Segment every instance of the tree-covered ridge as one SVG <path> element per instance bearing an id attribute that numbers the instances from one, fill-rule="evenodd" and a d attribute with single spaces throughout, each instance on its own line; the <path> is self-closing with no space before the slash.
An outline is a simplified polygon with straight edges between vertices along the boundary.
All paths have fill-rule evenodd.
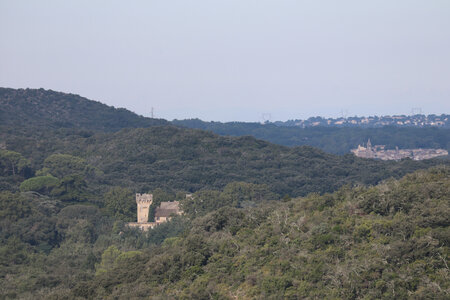
<path id="1" fill-rule="evenodd" d="M 166 239 L 161 246 L 135 251 L 125 251 L 112 246 L 103 253 L 94 278 L 77 284 L 71 291 L 71 295 L 83 298 L 165 297 L 181 299 L 285 298 L 356 299 L 423 299 L 431 296 L 435 299 L 447 299 L 450 293 L 449 258 L 450 172 L 448 168 L 438 168 L 409 174 L 399 181 L 389 180 L 375 187 L 343 188 L 334 193 L 321 196 L 313 195 L 284 202 L 269 203 L 260 207 L 248 209 L 222 208 L 194 221 L 189 231 L 181 237 Z"/>
<path id="2" fill-rule="evenodd" d="M 57 92 L 51 90 L 37 89 L 20 89 L 0 88 L 0 125 L 7 126 L 48 127 L 53 128 L 74 128 L 104 131 L 115 131 L 125 128 L 147 127 L 155 125 L 163 125 L 168 123 L 166 120 L 145 118 L 125 109 L 121 108 L 117 109 L 113 107 L 72 94 Z"/>
<path id="3" fill-rule="evenodd" d="M 224 123 L 218 122 L 204 122 L 199 119 L 166 121 L 161 119 L 152 119 L 139 116 L 125 109 L 118 109 L 76 95 L 41 89 L 20 89 L 0 88 L 0 126 L 11 127 L 23 127 L 33 130 L 38 127 L 56 129 L 65 128 L 82 129 L 111 132 L 126 128 L 134 128 L 173 124 L 177 126 L 211 131 L 217 134 L 232 136 L 251 136 L 281 145 L 290 146 L 298 146 L 307 145 L 319 148 L 329 153 L 344 154 L 364 143 L 370 138 L 373 144 L 383 144 L 389 149 L 393 149 L 397 146 L 404 149 L 419 148 L 440 148 L 450 150 L 450 129 L 430 127 L 422 128 L 404 128 L 391 126 L 378 128 L 348 127 L 343 128 L 318 126 L 302 128 L 294 126 L 278 126 L 274 123 L 264 124 L 257 123 L 235 122 Z M 317 121 L 315 117 L 311 121 Z"/>
<path id="4" fill-rule="evenodd" d="M 80 163 L 79 169 L 86 168 L 86 180 L 98 188 L 113 186 L 126 186 L 137 192 L 152 190 L 158 188 L 174 192 L 181 191 L 193 192 L 203 189 L 222 188 L 230 182 L 237 181 L 268 185 L 270 190 L 280 195 L 300 196 L 313 192 L 321 193 L 334 191 L 346 183 L 374 184 L 389 177 L 398 178 L 409 172 L 439 164 L 448 164 L 449 160 L 410 161 L 393 162 L 377 161 L 358 158 L 350 154 L 344 156 L 332 155 L 311 147 L 287 147 L 276 145 L 250 137 L 222 137 L 204 131 L 178 128 L 171 126 L 155 126 L 147 128 L 126 129 L 113 133 L 98 133 L 70 130 L 43 130 L 21 131 L 17 129 L 5 130 L 1 137 L 8 149 L 21 153 L 30 160 L 39 175 L 51 175 L 58 177 L 56 169 L 51 173 L 45 172 L 53 161 L 68 164 Z M 65 155 L 76 156 L 71 160 L 64 160 Z M 79 171 L 75 175 L 79 178 Z"/>
<path id="5" fill-rule="evenodd" d="M 307 145 L 319 148 L 329 153 L 344 154 L 349 153 L 351 149 L 357 148 L 359 144 L 365 144 L 370 138 L 373 145 L 386 145 L 386 149 L 393 149 L 397 146 L 402 149 L 425 148 L 437 148 L 450 150 L 450 129 L 446 128 L 427 127 L 421 128 L 386 126 L 378 128 L 350 127 L 325 127 L 321 126 L 304 128 L 292 126 L 279 126 L 272 123 L 265 124 L 241 122 L 230 122 L 226 123 L 216 122 L 206 122 L 196 119 L 188 120 L 175 120 L 171 122 L 176 125 L 189 128 L 193 128 L 211 131 L 217 134 L 235 136 L 243 136 L 250 135 L 256 138 L 268 141 L 276 144 L 288 146 L 298 146 Z"/>

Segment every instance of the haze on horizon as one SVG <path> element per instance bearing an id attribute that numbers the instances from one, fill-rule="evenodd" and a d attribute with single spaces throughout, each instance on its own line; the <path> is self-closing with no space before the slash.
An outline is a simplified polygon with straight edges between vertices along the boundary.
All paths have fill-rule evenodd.
<path id="1" fill-rule="evenodd" d="M 18 88 L 43 88 L 76 94 L 117 107 L 123 107 L 148 117 L 153 106 L 156 117 L 168 119 L 200 118 L 204 120 L 229 121 L 261 121 L 262 114 L 271 113 L 271 120 L 304 119 L 314 115 L 338 117 L 343 110 L 350 116 L 408 114 L 413 107 L 421 107 L 425 114 L 450 113 L 450 0 L 419 1 L 415 0 L 381 1 L 311 1 L 294 0 L 160 1 L 24 1 L 2 0 L 0 4 L 0 86 Z"/>

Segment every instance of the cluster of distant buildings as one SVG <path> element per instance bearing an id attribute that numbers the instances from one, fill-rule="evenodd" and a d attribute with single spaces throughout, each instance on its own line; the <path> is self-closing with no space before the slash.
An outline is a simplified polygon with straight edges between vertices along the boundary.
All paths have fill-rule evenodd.
<path id="1" fill-rule="evenodd" d="M 409 158 L 415 160 L 419 160 L 430 159 L 435 157 L 444 156 L 448 155 L 448 151 L 443 149 L 398 149 L 398 147 L 394 150 L 386 150 L 384 145 L 378 145 L 372 146 L 370 139 L 369 139 L 365 147 L 362 145 L 358 145 L 358 148 L 351 150 L 356 156 L 364 158 L 368 158 L 384 160 L 400 160 L 404 158 Z"/>
<path id="2" fill-rule="evenodd" d="M 309 127 L 319 126 L 332 127 L 378 127 L 389 126 L 412 127 L 446 127 L 450 128 L 450 115 L 443 114 L 441 115 L 428 115 L 418 114 L 409 116 L 404 115 L 386 116 L 354 117 L 331 118 L 313 117 L 306 120 L 290 120 L 285 122 L 277 121 L 272 124 L 279 126 L 286 126 Z"/>

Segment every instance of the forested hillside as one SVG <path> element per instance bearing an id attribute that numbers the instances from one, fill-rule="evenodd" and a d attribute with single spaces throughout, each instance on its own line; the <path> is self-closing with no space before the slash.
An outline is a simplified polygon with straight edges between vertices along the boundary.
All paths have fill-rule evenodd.
<path id="1" fill-rule="evenodd" d="M 294 199 L 286 202 L 270 203 L 260 207 L 243 210 L 226 208 L 216 211 L 194 221 L 190 230 L 181 237 L 166 239 L 161 246 L 143 250 L 127 251 L 111 246 L 103 254 L 94 279 L 79 283 L 71 290 L 71 295 L 82 297 L 104 298 L 162 296 L 184 299 L 286 298 L 293 299 L 306 298 L 329 299 L 446 299 L 450 295 L 448 226 L 449 216 L 450 173 L 448 168 L 415 173 L 397 181 L 389 181 L 372 188 L 343 188 L 333 194 Z"/>
<path id="2" fill-rule="evenodd" d="M 194 194 L 192 200 L 185 198 L 182 203 L 186 214 L 156 228 L 146 234 L 126 228 L 108 204 L 104 209 L 91 204 L 69 204 L 57 198 L 32 192 L 0 192 L 0 258 L 0 292 L 5 298 L 48 299 L 120 299 L 158 297 L 182 299 L 284 298 L 357 299 L 422 299 L 431 296 L 435 299 L 446 299 L 449 295 L 449 216 L 450 172 L 446 166 L 410 174 L 398 181 L 389 180 L 374 187 L 343 187 L 333 194 L 318 195 L 277 201 L 263 200 L 259 205 L 240 208 L 230 200 L 226 205 L 207 208 L 199 215 L 194 213 L 205 199 L 231 199 L 256 200 L 260 192 L 267 192 L 265 187 L 234 183 L 222 190 L 210 190 Z M 156 191 L 157 198 L 168 196 L 164 192 Z"/>
<path id="3" fill-rule="evenodd" d="M 311 192 L 321 193 L 334 191 L 344 184 L 375 184 L 383 179 L 391 177 L 398 178 L 409 172 L 439 164 L 449 164 L 448 160 L 437 159 L 425 161 L 417 161 L 405 160 L 398 162 L 377 161 L 358 158 L 350 154 L 343 156 L 329 154 L 308 146 L 290 148 L 276 145 L 249 137 L 222 137 L 204 131 L 178 128 L 171 126 L 156 127 L 141 129 L 125 129 L 115 133 L 99 133 L 71 130 L 42 130 L 22 128 L 4 129 L 0 136 L 6 149 L 20 153 L 25 159 L 29 159 L 36 176 L 44 174 L 48 161 L 56 154 L 65 154 L 57 162 L 58 168 L 73 169 L 74 161 L 83 163 L 78 168 L 86 168 L 93 171 L 82 175 L 97 188 L 112 186 L 126 186 L 137 192 L 162 188 L 166 190 L 194 192 L 206 188 L 222 188 L 227 184 L 234 181 L 243 181 L 260 184 L 267 184 L 276 194 L 296 196 L 305 195 Z"/>
<path id="4" fill-rule="evenodd" d="M 115 131 L 125 128 L 149 127 L 155 125 L 163 125 L 169 122 L 159 119 L 152 119 L 139 116 L 134 113 L 122 108 L 118 109 L 113 107 L 72 94 L 57 92 L 51 90 L 37 89 L 20 89 L 0 88 L 0 125 L 4 126 L 19 125 L 24 125 L 32 127 L 57 128 L 82 128 L 91 130 L 110 131 Z"/>
<path id="5" fill-rule="evenodd" d="M 0 124 L 0 299 L 119 299 L 161 297 L 185 299 L 280 298 L 422 298 L 429 294 L 443 299 L 449 296 L 448 274 L 450 161 L 446 159 L 415 161 L 407 159 L 398 162 L 361 159 L 350 154 L 339 156 L 309 146 L 291 147 L 277 145 L 248 136 L 238 137 L 220 136 L 210 132 L 167 125 L 158 126 L 160 120 L 150 120 L 75 96 L 40 90 L 8 90 Z M 184 214 L 145 233 L 127 227 L 124 223 L 136 220 L 135 192 L 151 192 L 154 196 L 149 221 L 153 221 L 155 209 L 160 202 L 179 200 Z"/>
<path id="6" fill-rule="evenodd" d="M 264 124 L 256 123 L 234 122 L 225 123 L 217 122 L 206 122 L 196 119 L 189 120 L 175 120 L 171 123 L 188 128 L 194 128 L 211 131 L 220 135 L 243 136 L 250 135 L 263 140 L 282 145 L 289 146 L 298 146 L 307 145 L 319 148 L 328 153 L 343 154 L 348 153 L 359 145 L 365 144 L 370 137 L 373 145 L 386 145 L 386 149 L 393 149 L 397 146 L 402 149 L 423 148 L 438 148 L 450 150 L 450 128 L 423 127 L 425 128 L 388 126 L 377 128 L 349 127 L 321 127 L 323 126 L 301 128 L 297 127 L 278 126 L 272 123 Z"/>

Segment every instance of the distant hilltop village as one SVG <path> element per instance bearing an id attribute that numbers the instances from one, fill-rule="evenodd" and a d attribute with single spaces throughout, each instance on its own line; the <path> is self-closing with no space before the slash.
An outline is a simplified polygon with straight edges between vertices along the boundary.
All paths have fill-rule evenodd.
<path id="1" fill-rule="evenodd" d="M 155 213 L 155 222 L 148 222 L 149 215 L 149 211 L 150 207 L 153 202 L 153 194 L 142 194 L 136 193 L 137 213 L 137 222 L 132 222 L 128 223 L 128 226 L 138 228 L 145 231 L 158 225 L 165 222 L 169 221 L 172 216 L 183 214 L 179 207 L 179 201 L 167 202 L 161 202 L 160 206 L 156 208 Z M 190 194 L 185 196 L 190 197 Z"/>
<path id="2" fill-rule="evenodd" d="M 450 128 L 450 115 L 443 114 L 441 115 L 430 115 L 416 114 L 418 115 L 405 116 L 407 115 L 385 116 L 355 117 L 330 118 L 312 117 L 306 120 L 290 120 L 285 122 L 279 121 L 272 123 L 278 126 L 314 127 L 314 126 L 337 127 L 381 127 L 386 126 L 409 127 L 443 127 Z"/>
<path id="3" fill-rule="evenodd" d="M 369 158 L 385 160 L 400 160 L 404 158 L 410 158 L 414 160 L 420 160 L 429 159 L 440 156 L 444 156 L 448 155 L 448 151 L 441 149 L 398 149 L 398 147 L 394 150 L 385 150 L 385 145 L 378 145 L 372 146 L 369 138 L 366 147 L 359 145 L 357 149 L 350 150 L 357 156 L 364 158 Z"/>

